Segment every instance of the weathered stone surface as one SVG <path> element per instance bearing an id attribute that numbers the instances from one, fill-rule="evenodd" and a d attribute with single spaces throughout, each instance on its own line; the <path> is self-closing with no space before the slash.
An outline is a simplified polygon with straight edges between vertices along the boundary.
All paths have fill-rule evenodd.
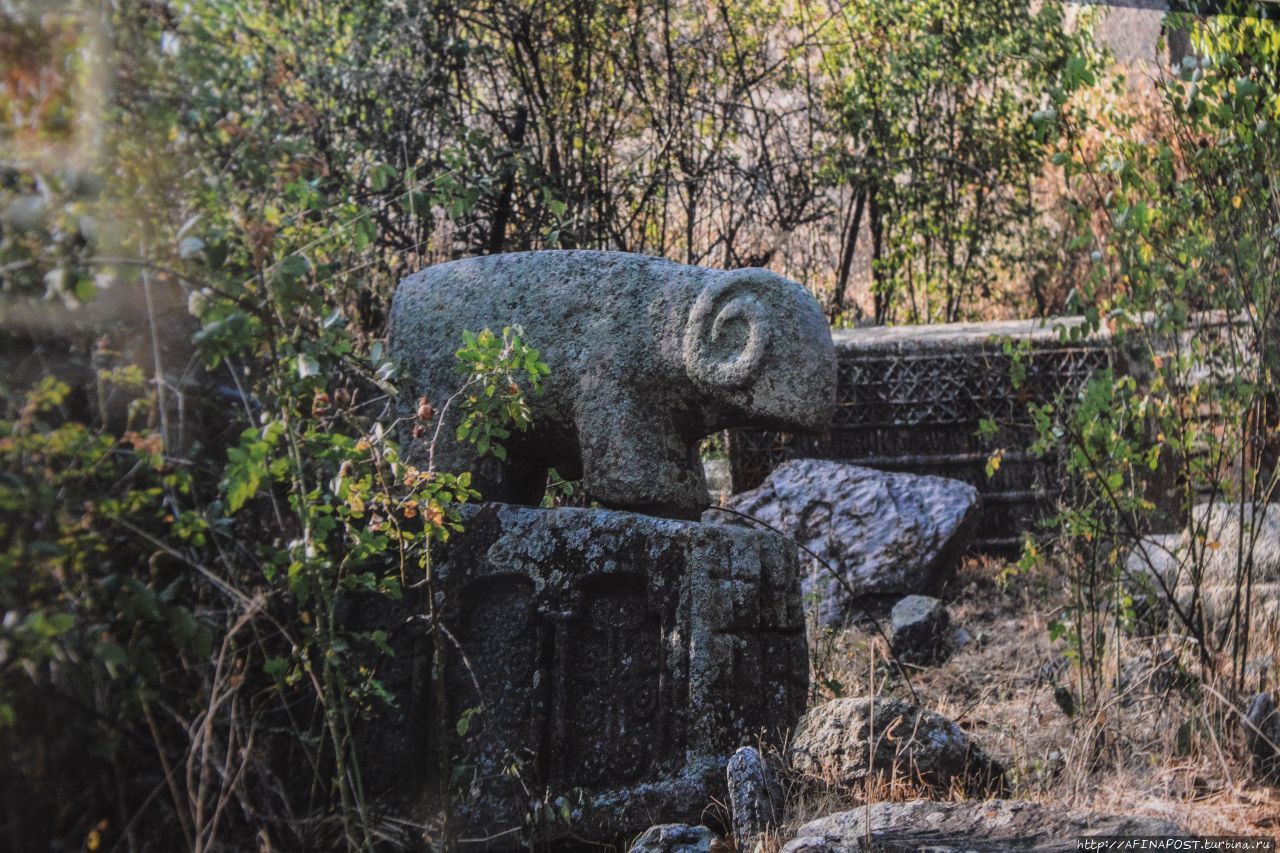
<path id="1" fill-rule="evenodd" d="M 891 612 L 891 642 L 894 655 L 903 662 L 921 665 L 932 665 L 945 660 L 950 651 L 950 615 L 940 600 L 929 596 L 914 595 L 905 597 L 895 604 Z"/>
<path id="2" fill-rule="evenodd" d="M 1252 566 L 1249 592 L 1253 633 L 1270 631 L 1280 625 L 1280 506 L 1271 504 L 1255 510 L 1254 505 L 1220 501 L 1194 506 L 1191 527 L 1178 534 L 1146 536 L 1131 548 L 1126 559 L 1126 578 L 1141 612 L 1163 618 L 1170 609 L 1168 592 L 1187 614 L 1193 605 L 1199 610 L 1207 627 L 1221 638 L 1237 627 L 1239 608 L 1243 608 L 1244 590 L 1237 584 L 1251 555 Z M 1194 582 L 1200 562 L 1198 588 Z"/>
<path id="3" fill-rule="evenodd" d="M 833 700 L 806 712 L 798 725 L 789 746 L 788 760 L 793 772 L 810 781 L 830 786 L 850 788 L 861 785 L 871 772 L 881 779 L 904 782 L 942 793 L 958 787 L 967 793 L 999 793 L 1005 786 L 1002 768 L 949 719 L 893 698 L 846 698 Z"/>
<path id="4" fill-rule="evenodd" d="M 1179 562 L 1179 547 L 1182 539 L 1181 534 L 1156 534 L 1144 537 L 1128 551 L 1125 561 L 1125 579 L 1135 593 L 1156 593 L 1160 588 L 1161 581 L 1171 589 L 1175 583 Z"/>
<path id="5" fill-rule="evenodd" d="M 1251 770 L 1257 779 L 1272 783 L 1280 782 L 1280 711 L 1276 707 L 1275 698 L 1268 692 L 1260 692 L 1251 699 L 1244 723 L 1246 742 L 1250 753 Z"/>
<path id="6" fill-rule="evenodd" d="M 1039 803 L 1011 800 L 948 803 L 918 800 L 905 802 L 881 803 L 834 814 L 805 824 L 796 832 L 796 838 L 783 847 L 782 853 L 906 853 L 969 853 L 974 850 L 983 853 L 1056 853 L 1077 850 L 1075 837 L 1085 835 L 1178 835 L 1182 830 L 1173 822 L 1159 818 L 1101 815 L 1070 811 Z"/>
<path id="7" fill-rule="evenodd" d="M 509 463 L 477 458 L 473 446 L 452 440 L 458 411 L 449 412 L 435 460 L 444 470 L 475 471 L 480 492 L 492 499 L 535 505 L 542 496 L 546 469 L 552 465 L 567 479 L 581 479 L 585 493 L 605 506 L 693 518 L 708 505 L 707 489 L 697 451 L 699 440 L 718 429 L 748 425 L 793 430 L 818 430 L 828 425 L 835 406 L 835 354 L 830 332 L 818 302 L 802 286 L 763 269 L 716 271 L 639 255 L 588 251 L 547 251 L 477 257 L 432 267 L 403 279 L 396 292 L 390 318 L 390 350 L 404 363 L 407 400 L 425 394 L 440 408 L 461 383 L 454 356 L 464 332 L 520 324 L 526 341 L 538 349 L 551 370 L 542 394 L 529 398 L 533 427 L 508 441 Z"/>
<path id="8" fill-rule="evenodd" d="M 833 333 L 838 362 L 837 411 L 830 430 L 817 437 L 746 429 L 731 431 L 726 445 L 731 462 L 735 492 L 756 488 L 774 467 L 787 459 L 813 457 L 878 468 L 943 476 L 971 483 L 983 498 L 975 524 L 973 546 L 990 553 L 1017 553 L 1025 531 L 1036 531 L 1037 520 L 1055 511 L 1056 501 L 1067 481 L 1060 475 L 1061 459 L 1055 454 L 1028 453 L 1036 432 L 1027 403 L 1043 404 L 1078 394 L 1094 370 L 1107 367 L 1113 358 L 1108 334 L 1085 334 L 1078 318 L 836 329 Z M 1001 446 L 1007 451 L 993 477 L 984 470 L 991 453 Z M 974 426 L 985 418 L 1001 425 L 998 436 L 980 436 Z M 1060 333 L 1064 328 L 1078 332 L 1068 340 Z M 1012 379 L 1017 374 L 1025 379 L 1015 388 Z M 1018 342 L 1011 352 L 1004 351 L 1011 340 Z"/>
<path id="9" fill-rule="evenodd" d="M 731 480 L 728 459 L 708 459 L 703 462 L 704 473 L 706 478 L 711 505 L 718 505 L 732 493 Z"/>
<path id="10" fill-rule="evenodd" d="M 717 847 L 718 837 L 706 826 L 692 826 L 685 824 L 663 824 L 650 827 L 629 847 L 629 853 L 711 853 Z"/>
<path id="11" fill-rule="evenodd" d="M 838 573 L 838 577 L 804 553 L 810 569 L 802 583 L 806 597 L 816 593 L 820 601 L 820 619 L 830 624 L 847 618 L 851 606 L 889 597 L 937 593 L 953 572 L 967 541 L 978 504 L 978 493 L 971 485 L 943 478 L 880 471 L 818 459 L 801 459 L 782 463 L 759 488 L 731 497 L 725 506 L 768 524 L 794 538 Z M 727 525 L 750 526 L 749 521 L 712 508 L 705 519 Z"/>
<path id="12" fill-rule="evenodd" d="M 576 836 L 610 840 L 663 820 L 699 823 L 709 796 L 725 797 L 725 764 L 738 746 L 761 735 L 775 743 L 794 725 L 806 703 L 808 661 L 794 545 L 769 532 L 738 530 L 601 509 L 540 509 L 498 504 L 464 507 L 464 531 L 439 550 L 435 564 L 439 612 L 452 640 L 444 672 L 444 709 L 433 707 L 430 644 L 419 587 L 398 604 L 379 596 L 354 603 L 351 623 L 386 630 L 395 656 L 382 661 L 377 672 L 400 705 L 370 722 L 361 754 L 379 758 L 365 773 L 366 786 L 403 801 L 412 813 L 424 818 L 431 813 L 439 749 L 447 749 L 451 764 L 467 770 L 454 805 L 469 833 L 483 836 L 520 826 L 529 804 L 528 794 L 585 792 L 571 830 Z M 521 780 L 502 774 L 514 755 L 522 759 Z M 476 707 L 461 738 L 454 735 L 456 723 Z"/>
<path id="13" fill-rule="evenodd" d="M 785 797 L 780 778 L 768 761 L 754 747 L 741 747 L 729 760 L 726 770 L 734 836 L 737 848 L 743 851 L 751 851 L 760 837 L 768 830 L 782 823 Z"/>

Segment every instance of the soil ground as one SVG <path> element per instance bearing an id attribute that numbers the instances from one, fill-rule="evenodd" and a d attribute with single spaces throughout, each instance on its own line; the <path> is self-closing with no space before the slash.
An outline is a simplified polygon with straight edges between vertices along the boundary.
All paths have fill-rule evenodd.
<path id="1" fill-rule="evenodd" d="M 1097 709 L 1064 711 L 1066 688 L 1079 688 L 1080 670 L 1066 657 L 1067 643 L 1050 639 L 1049 626 L 1067 599 L 1063 583 L 1047 570 L 1009 577 L 1008 563 L 983 558 L 967 560 L 945 593 L 953 623 L 973 638 L 941 666 L 910 670 L 910 683 L 922 705 L 953 719 L 1008 769 L 1014 796 L 1069 808 L 1117 814 L 1143 814 L 1173 819 L 1192 834 L 1280 836 L 1280 790 L 1251 781 L 1239 718 L 1222 696 L 1201 685 L 1191 672 L 1194 662 L 1174 637 L 1111 640 Z M 910 699 L 911 691 L 884 658 L 884 643 L 872 632 L 850 629 L 812 633 L 813 705 L 839 695 L 889 694 Z M 789 830 L 818 815 L 858 805 L 858 798 L 826 796 L 791 800 Z M 918 795 L 915 790 L 890 788 L 876 791 L 873 799 L 907 799 Z"/>

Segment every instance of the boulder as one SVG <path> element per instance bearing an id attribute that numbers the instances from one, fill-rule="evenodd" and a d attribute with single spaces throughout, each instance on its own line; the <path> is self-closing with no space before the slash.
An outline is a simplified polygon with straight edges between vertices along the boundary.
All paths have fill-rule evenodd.
<path id="1" fill-rule="evenodd" d="M 968 484 L 940 477 L 888 472 L 824 460 L 798 459 L 778 465 L 759 488 L 730 497 L 724 506 L 784 532 L 809 552 L 802 555 L 809 569 L 803 582 L 804 594 L 818 598 L 820 619 L 828 625 L 843 622 L 857 606 L 913 594 L 937 594 L 953 573 L 970 539 L 979 503 L 978 491 Z M 712 508 L 704 518 L 725 525 L 751 526 L 750 520 Z"/>
<path id="2" fill-rule="evenodd" d="M 941 802 L 917 800 L 904 802 L 879 803 L 819 818 L 800 827 L 795 838 L 782 848 L 782 853 L 909 853 L 926 850 L 930 853 L 1025 853 L 1064 853 L 1077 850 L 1076 837 L 1088 835 L 1168 836 L 1182 834 L 1179 825 L 1160 818 L 1104 815 L 1068 811 L 1054 806 L 1015 800 L 993 800 L 977 802 Z"/>
<path id="3" fill-rule="evenodd" d="M 784 792 L 778 775 L 759 751 L 752 747 L 741 747 L 730 760 L 726 770 L 734 836 L 738 850 L 751 852 L 762 835 L 782 822 L 784 806 Z"/>
<path id="4" fill-rule="evenodd" d="M 629 849 L 629 853 L 711 853 L 721 847 L 720 840 L 708 827 L 676 823 L 652 826 L 640 835 Z"/>
<path id="5" fill-rule="evenodd" d="M 449 638 L 441 689 L 435 685 L 423 587 L 410 586 L 401 602 L 375 595 L 348 600 L 347 625 L 356 630 L 384 630 L 391 655 L 369 665 L 398 702 L 374 715 L 361 730 L 365 787 L 416 819 L 427 820 L 438 807 L 440 749 L 466 784 L 455 788 L 453 806 L 465 838 L 492 836 L 521 825 L 530 807 L 530 795 L 571 798 L 570 824 L 546 830 L 611 843 L 619 836 L 639 832 L 657 821 L 699 823 L 710 798 L 725 799 L 726 764 L 739 745 L 759 736 L 776 745 L 795 724 L 807 703 L 808 660 L 794 546 L 771 532 L 727 528 L 600 509 L 542 509 L 490 503 L 462 507 L 463 531 L 435 550 L 436 610 Z"/>
<path id="6" fill-rule="evenodd" d="M 952 720 L 893 698 L 846 698 L 833 700 L 806 712 L 797 727 L 789 746 L 788 761 L 792 771 L 805 780 L 835 788 L 859 788 L 871 773 L 881 780 L 913 785 L 930 792 L 949 793 L 955 788 L 968 793 L 999 793 L 1005 789 L 1004 769 L 981 749 Z"/>
<path id="7" fill-rule="evenodd" d="M 928 596 L 915 595 L 905 597 L 895 604 L 891 612 L 891 646 L 894 654 L 901 662 L 920 665 L 931 665 L 944 661 L 950 652 L 950 618 L 948 612 L 940 600 Z"/>

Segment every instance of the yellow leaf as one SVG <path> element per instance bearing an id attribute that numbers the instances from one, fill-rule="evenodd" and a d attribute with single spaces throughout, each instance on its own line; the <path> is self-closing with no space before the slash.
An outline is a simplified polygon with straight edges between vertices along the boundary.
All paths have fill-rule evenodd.
<path id="1" fill-rule="evenodd" d="M 1240 195 L 1235 195 L 1232 199 L 1232 206 L 1237 209 L 1241 207 L 1242 199 Z"/>
<path id="2" fill-rule="evenodd" d="M 86 850 L 91 851 L 95 851 L 99 849 L 101 845 L 101 833 L 96 829 L 92 829 L 88 834 L 85 839 L 84 845 Z"/>

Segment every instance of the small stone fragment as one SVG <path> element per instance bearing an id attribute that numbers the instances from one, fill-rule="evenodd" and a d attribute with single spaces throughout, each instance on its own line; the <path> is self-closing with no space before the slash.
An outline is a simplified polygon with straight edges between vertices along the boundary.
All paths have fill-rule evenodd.
<path id="1" fill-rule="evenodd" d="M 903 662 L 920 665 L 930 665 L 940 663 L 946 659 L 950 652 L 949 640 L 950 616 L 940 600 L 929 596 L 913 595 L 902 598 L 894 607 L 891 613 L 891 642 L 894 655 Z"/>
<path id="2" fill-rule="evenodd" d="M 765 758 L 754 747 L 740 747 L 727 764 L 727 777 L 735 839 L 739 850 L 750 851 L 754 848 L 756 840 L 768 830 L 780 824 L 783 816 L 784 793 L 778 776 Z"/>
<path id="3" fill-rule="evenodd" d="M 674 823 L 651 826 L 629 847 L 629 853 L 710 853 L 717 848 L 719 839 L 711 830 L 704 826 L 691 826 L 687 824 Z"/>

